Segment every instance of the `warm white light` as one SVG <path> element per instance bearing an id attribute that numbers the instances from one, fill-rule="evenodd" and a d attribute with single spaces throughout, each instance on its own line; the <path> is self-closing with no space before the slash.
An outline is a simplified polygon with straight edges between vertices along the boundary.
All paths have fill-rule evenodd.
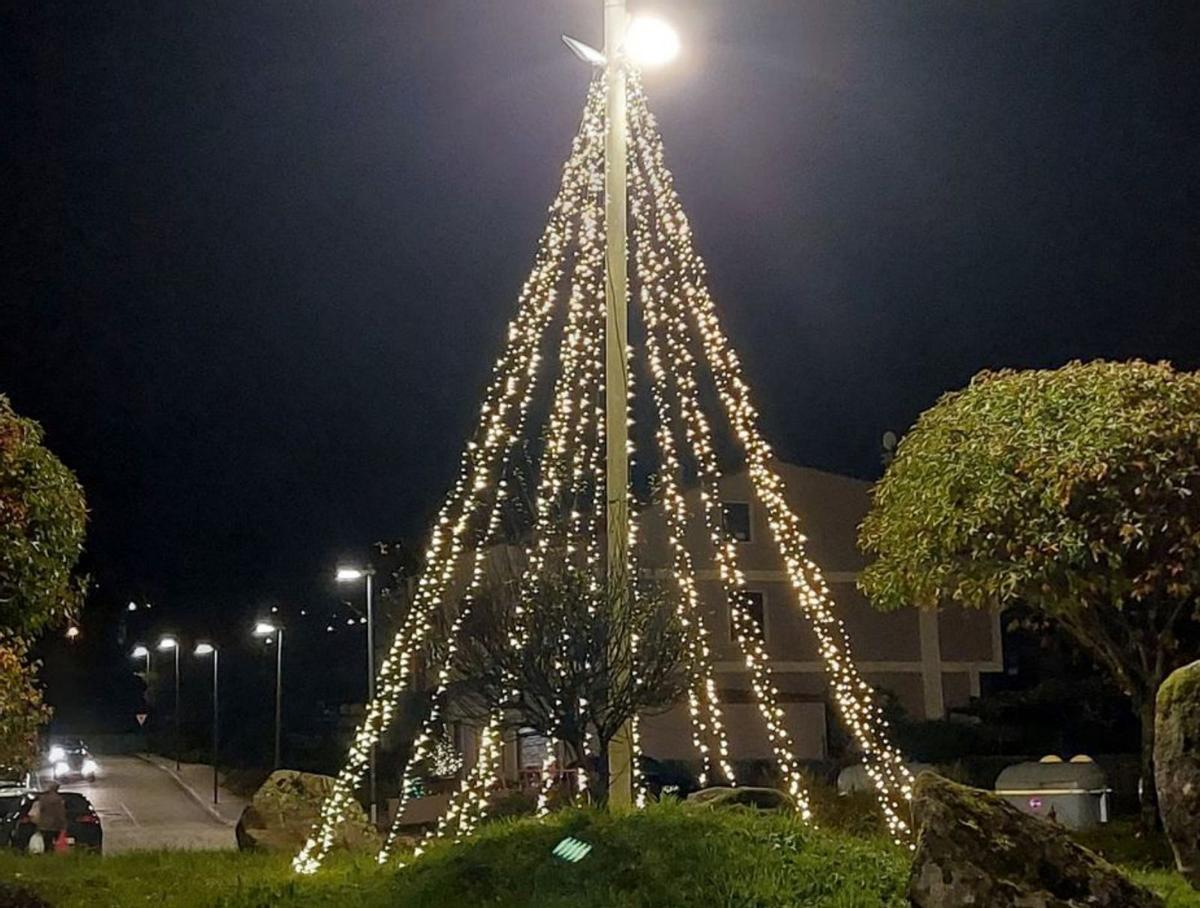
<path id="1" fill-rule="evenodd" d="M 267 636 L 275 633 L 277 629 L 276 625 L 265 621 L 260 621 L 255 626 L 253 632 L 254 636 Z"/>
<path id="2" fill-rule="evenodd" d="M 209 655 L 215 652 L 215 647 L 209 643 L 198 643 L 194 650 L 194 655 L 199 656 Z"/>
<path id="3" fill-rule="evenodd" d="M 158 649 L 161 651 L 166 651 L 174 649 L 178 646 L 178 641 L 173 636 L 165 636 L 158 642 Z"/>
<path id="4" fill-rule="evenodd" d="M 149 650 L 145 645 L 139 644 L 135 646 L 131 652 L 131 656 L 134 658 L 146 658 L 149 654 Z"/>
<path id="5" fill-rule="evenodd" d="M 137 610 L 137 606 L 135 602 L 130 601 L 127 607 L 128 611 L 133 612 Z"/>
<path id="6" fill-rule="evenodd" d="M 626 33 L 624 47 L 627 56 L 635 63 L 642 66 L 658 66 L 668 63 L 676 57 L 680 50 L 680 41 L 677 33 L 668 23 L 658 17 L 639 15 L 632 20 Z"/>
<path id="7" fill-rule="evenodd" d="M 54 764 L 53 771 L 54 777 L 57 778 L 61 776 L 65 776 L 70 774 L 70 767 L 68 763 L 64 761 L 60 761 Z"/>
<path id="8" fill-rule="evenodd" d="M 52 745 L 49 751 L 48 758 L 51 763 L 58 763 L 64 760 L 66 755 L 63 747 L 59 745 Z"/>
<path id="9" fill-rule="evenodd" d="M 337 568 L 336 579 L 339 582 L 348 582 L 360 579 L 364 576 L 364 572 L 360 569 L 356 567 L 351 567 L 346 566 Z"/>
<path id="10" fill-rule="evenodd" d="M 66 637 L 72 640 L 76 638 L 80 635 L 80 629 L 78 626 L 72 625 L 66 630 Z"/>
<path id="11" fill-rule="evenodd" d="M 99 768 L 97 763 L 93 758 L 88 758 L 83 761 L 81 771 L 84 776 L 95 776 Z"/>

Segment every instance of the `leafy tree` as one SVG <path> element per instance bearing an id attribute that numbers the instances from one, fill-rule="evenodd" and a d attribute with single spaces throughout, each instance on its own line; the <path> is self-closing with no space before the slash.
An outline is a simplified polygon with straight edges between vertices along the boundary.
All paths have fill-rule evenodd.
<path id="1" fill-rule="evenodd" d="M 954 602 L 979 609 L 1026 603 L 1057 623 L 1111 676 L 1132 702 L 1142 729 L 1143 826 L 1155 822 L 1156 804 L 1152 767 L 1155 693 L 1168 672 L 1200 651 L 1200 376 L 1155 363 L 1074 362 L 1056 370 L 982 372 L 963 390 L 947 394 L 919 418 L 874 491 L 872 507 L 859 532 L 863 548 L 878 557 L 861 575 L 860 587 L 880 609 Z"/>
<path id="2" fill-rule="evenodd" d="M 72 574 L 82 548 L 86 519 L 86 509 L 83 492 L 74 475 L 42 444 L 43 432 L 38 423 L 15 414 L 7 398 L 0 394 L 0 627 L 16 635 L 32 635 L 71 616 L 81 600 L 81 585 Z"/>
<path id="3" fill-rule="evenodd" d="M 38 730 L 51 715 L 35 682 L 36 666 L 28 661 L 27 638 L 71 616 L 81 600 L 82 583 L 72 574 L 82 547 L 86 516 L 83 493 L 73 474 L 42 443 L 43 433 L 37 422 L 17 416 L 6 397 L 0 394 L 0 769 L 28 769 L 36 758 Z"/>
<path id="4" fill-rule="evenodd" d="M 41 693 L 35 682 L 34 667 L 28 662 L 26 644 L 19 639 L 0 633 L 0 777 L 4 777 L 8 771 L 25 771 L 33 768 L 38 754 L 37 740 L 39 728 L 50 718 L 50 710 L 43 702 Z"/>
<path id="5" fill-rule="evenodd" d="M 684 631 L 671 600 L 656 586 L 633 591 L 629 585 L 617 581 L 594 583 L 588 572 L 561 564 L 538 575 L 494 583 L 474 605 L 455 654 L 457 709 L 480 716 L 502 709 L 512 724 L 564 742 L 574 760 L 589 764 L 589 788 L 603 797 L 608 787 L 608 754 L 611 740 L 631 717 L 668 709 L 686 694 L 688 651 Z M 595 742 L 595 761 L 588 761 L 589 742 Z M 621 642 L 629 639 L 641 642 L 631 650 Z"/>

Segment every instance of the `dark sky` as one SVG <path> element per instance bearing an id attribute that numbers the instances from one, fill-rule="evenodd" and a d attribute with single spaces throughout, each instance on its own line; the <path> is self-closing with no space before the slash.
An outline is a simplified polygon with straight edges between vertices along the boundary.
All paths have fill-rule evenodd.
<path id="1" fill-rule="evenodd" d="M 377 539 L 418 535 L 450 482 L 578 119 L 589 73 L 558 43 L 563 30 L 600 44 L 599 0 L 56 2 L 42 0 L 2 23 L 4 295 L 0 302 L 0 390 L 46 427 L 49 443 L 82 478 L 93 510 L 88 552 L 102 602 L 144 596 L 217 622 L 278 596 L 292 603 L 329 596 L 328 568 Z M 866 477 L 876 474 L 880 433 L 904 428 L 941 393 L 986 367 L 1054 366 L 1075 357 L 1168 358 L 1185 368 L 1200 367 L 1200 53 L 1200 16 L 1191 2 L 713 2 L 657 4 L 682 29 L 684 59 L 646 80 L 726 323 L 744 357 L 768 434 L 791 460 Z"/>

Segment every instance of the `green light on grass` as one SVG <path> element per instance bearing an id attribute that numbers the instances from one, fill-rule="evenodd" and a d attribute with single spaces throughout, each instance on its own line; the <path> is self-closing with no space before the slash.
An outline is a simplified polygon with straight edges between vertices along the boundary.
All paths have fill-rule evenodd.
<path id="1" fill-rule="evenodd" d="M 571 863 L 575 863 L 581 860 L 591 852 L 592 846 L 573 837 L 568 836 L 559 842 L 552 851 L 553 856 Z"/>

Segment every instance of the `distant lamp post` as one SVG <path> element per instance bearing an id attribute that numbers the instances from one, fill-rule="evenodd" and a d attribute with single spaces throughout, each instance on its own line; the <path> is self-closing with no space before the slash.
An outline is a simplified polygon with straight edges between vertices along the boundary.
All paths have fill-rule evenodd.
<path id="1" fill-rule="evenodd" d="M 145 658 L 145 668 L 147 683 L 149 683 L 149 675 L 151 667 L 151 651 L 143 644 L 138 644 L 131 650 L 130 657 L 137 659 Z"/>
<path id="2" fill-rule="evenodd" d="M 72 624 L 67 629 L 65 633 L 66 638 L 70 641 L 74 641 L 79 637 L 81 632 L 79 626 Z"/>
<path id="3" fill-rule="evenodd" d="M 253 634 L 258 637 L 264 637 L 269 645 L 273 637 L 277 642 L 276 661 L 275 706 L 274 769 L 278 769 L 281 765 L 282 688 L 282 673 L 284 630 L 282 625 L 267 621 L 258 621 L 254 627 Z"/>
<path id="4" fill-rule="evenodd" d="M 338 566 L 335 579 L 340 583 L 350 583 L 365 578 L 366 614 L 367 684 L 367 711 L 375 697 L 373 585 L 374 568 L 369 565 L 364 568 L 352 566 Z M 369 816 L 373 824 L 377 822 L 376 745 L 372 743 L 369 754 Z"/>
<path id="5" fill-rule="evenodd" d="M 217 805 L 219 788 L 218 773 L 219 736 L 219 690 L 218 683 L 219 651 L 212 643 L 202 642 L 197 644 L 194 650 L 194 655 L 200 657 L 211 655 L 212 659 L 212 780 L 213 803 Z"/>
<path id="6" fill-rule="evenodd" d="M 160 651 L 174 651 L 175 708 L 175 754 L 176 770 L 180 770 L 181 736 L 181 713 L 179 644 L 177 639 L 173 636 L 168 635 L 161 638 L 157 646 Z"/>

